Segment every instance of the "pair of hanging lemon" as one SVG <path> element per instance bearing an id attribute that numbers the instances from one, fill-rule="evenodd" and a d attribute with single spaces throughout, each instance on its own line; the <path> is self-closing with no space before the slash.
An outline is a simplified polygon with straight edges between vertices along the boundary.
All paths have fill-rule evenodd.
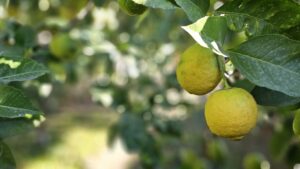
<path id="1" fill-rule="evenodd" d="M 255 126 L 257 119 L 257 105 L 253 97 L 246 90 L 239 88 L 229 88 L 213 92 L 208 98 L 205 107 L 205 118 L 208 126 L 211 132 L 219 136 L 237 140 L 242 138 Z M 223 76 L 220 70 L 220 66 L 216 57 L 211 50 L 202 47 L 198 44 L 195 44 L 184 52 L 182 55 L 176 70 L 177 78 L 180 85 L 191 94 L 202 95 L 209 93 L 219 84 Z M 118 0 L 120 6 L 128 15 L 140 15 L 148 8 L 139 4 L 138 4 L 131 0 Z"/>
<path id="2" fill-rule="evenodd" d="M 205 107 L 205 118 L 208 126 L 211 132 L 219 136 L 237 140 L 243 138 L 255 126 L 257 119 L 257 105 L 252 95 L 242 88 L 228 88 L 213 92 L 208 98 Z M 211 50 L 200 46 L 199 44 L 195 44 L 186 50 L 182 55 L 176 70 L 177 78 L 180 85 L 187 91 L 192 94 L 199 95 L 203 95 L 213 91 L 220 82 L 223 76 L 220 70 L 220 66 L 217 58 Z"/>

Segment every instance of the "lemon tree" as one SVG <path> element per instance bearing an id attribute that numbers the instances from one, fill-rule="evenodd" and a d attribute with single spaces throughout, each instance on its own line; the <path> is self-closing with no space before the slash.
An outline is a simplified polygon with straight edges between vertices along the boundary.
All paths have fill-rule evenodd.
<path id="1" fill-rule="evenodd" d="M 111 128 L 110 141 L 120 137 L 127 149 L 139 153 L 142 167 L 154 169 L 159 168 L 238 168 L 243 164 L 225 163 L 233 156 L 242 161 L 243 157 L 225 153 L 219 145 L 228 145 L 220 136 L 238 141 L 247 135 L 240 144 L 246 147 L 246 141 L 256 140 L 258 142 L 267 140 L 274 158 L 286 162 L 285 168 L 293 168 L 295 163 L 300 163 L 299 129 L 300 90 L 300 5 L 298 0 L 138 0 L 86 0 L 70 1 L 41 0 L 37 2 L 29 0 L 17 1 L 5 0 L 0 2 L 0 111 L 0 146 L 1 150 L 0 167 L 17 168 L 12 154 L 4 139 L 36 127 L 44 119 L 43 114 L 30 100 L 37 104 L 41 102 L 40 96 L 45 97 L 45 86 L 74 82 L 88 75 L 94 75 L 83 82 L 93 82 L 90 95 L 93 101 L 120 113 L 120 120 Z M 163 147 L 171 148 L 166 140 L 170 136 L 178 142 L 183 140 L 197 143 L 196 149 L 177 147 L 172 151 L 179 150 L 169 159 L 164 157 Z M 189 123 L 188 118 L 197 120 L 198 128 L 201 133 L 199 139 L 193 142 L 190 138 L 197 137 L 196 132 L 186 135 L 187 131 L 181 131 L 180 123 Z M 265 159 L 243 154 L 245 158 L 245 166 L 258 167 Z M 172 158 L 176 160 L 175 165 L 163 164 Z M 250 131 L 257 126 L 256 131 L 267 132 L 259 135 Z M 199 147 L 209 147 L 208 153 L 203 152 Z M 123 12 L 136 17 L 127 17 Z M 261 139 L 265 133 L 267 139 Z M 54 100 L 59 103 L 59 96 Z"/>
<path id="2" fill-rule="evenodd" d="M 153 1 L 135 0 L 135 2 L 152 8 L 169 9 L 174 9 L 181 8 L 186 14 L 189 20 L 193 23 L 182 28 L 192 36 L 194 40 L 206 50 L 197 49 L 194 45 L 181 54 L 181 57 L 176 70 L 177 79 L 182 88 L 191 94 L 202 95 L 210 93 L 216 86 L 222 76 L 224 85 L 220 85 L 221 90 L 211 93 L 208 97 L 205 107 L 205 117 L 208 127 L 212 133 L 219 136 L 237 140 L 242 138 L 249 133 L 251 129 L 255 127 L 258 116 L 257 105 L 266 106 L 271 106 L 279 111 L 283 110 L 292 112 L 299 107 L 300 89 L 299 91 L 300 79 L 300 67 L 299 63 L 300 49 L 299 32 L 300 18 L 297 17 L 300 11 L 300 6 L 298 1 L 288 1 L 280 0 L 276 2 L 270 0 L 256 1 L 251 1 L 238 0 L 217 2 L 215 5 L 214 2 L 205 0 L 193 1 L 175 0 L 175 3 L 168 3 L 171 1 Z M 218 56 L 219 71 L 213 62 L 207 61 L 207 50 Z M 298 133 L 298 114 L 295 114 L 293 126 L 295 133 Z M 263 107 L 264 112 L 269 110 Z M 220 72 L 220 77 L 215 73 Z"/>

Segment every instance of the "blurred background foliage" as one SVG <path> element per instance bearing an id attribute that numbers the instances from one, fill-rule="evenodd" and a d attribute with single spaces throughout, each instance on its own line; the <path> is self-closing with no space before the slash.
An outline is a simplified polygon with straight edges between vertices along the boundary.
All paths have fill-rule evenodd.
<path id="1" fill-rule="evenodd" d="M 19 169 L 69 169 L 91 168 L 106 169 L 103 164 L 87 164 L 92 155 L 104 150 L 107 144 L 113 146 L 120 138 L 124 148 L 130 153 L 138 155 L 130 169 L 230 169 L 236 168 L 253 169 L 300 169 L 300 139 L 292 133 L 293 107 L 284 107 L 278 110 L 271 107 L 260 107 L 260 115 L 257 127 L 243 140 L 236 142 L 214 137 L 208 130 L 203 117 L 203 107 L 205 98 L 191 95 L 183 91 L 176 82 L 175 68 L 180 53 L 195 42 L 179 26 L 190 23 L 184 13 L 179 10 L 149 10 L 140 17 L 129 17 L 120 10 L 117 1 L 103 0 L 0 0 L 0 40 L 3 45 L 10 45 L 24 47 L 26 56 L 35 59 L 47 66 L 51 73 L 35 80 L 23 82 L 13 82 L 14 86 L 25 90 L 27 94 L 46 114 L 47 119 L 41 127 L 29 133 L 6 139 L 15 154 Z M 118 163 L 118 154 L 108 160 L 112 163 Z M 99 160 L 97 155 L 95 161 Z"/>

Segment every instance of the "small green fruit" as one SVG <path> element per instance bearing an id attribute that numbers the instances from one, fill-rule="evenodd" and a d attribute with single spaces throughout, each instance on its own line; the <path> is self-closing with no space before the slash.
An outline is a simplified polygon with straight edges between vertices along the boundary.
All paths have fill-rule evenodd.
<path id="1" fill-rule="evenodd" d="M 49 48 L 51 52 L 56 58 L 61 59 L 70 59 L 74 58 L 74 56 L 76 52 L 76 46 L 75 42 L 71 39 L 69 35 L 65 33 L 61 33 L 56 35 L 55 35 L 52 40 L 49 46 Z"/>
<path id="2" fill-rule="evenodd" d="M 243 161 L 243 163 L 244 169 L 261 169 L 261 164 L 264 160 L 264 159 L 263 155 L 262 155 L 258 153 L 251 153 L 247 155 L 246 155 Z"/>

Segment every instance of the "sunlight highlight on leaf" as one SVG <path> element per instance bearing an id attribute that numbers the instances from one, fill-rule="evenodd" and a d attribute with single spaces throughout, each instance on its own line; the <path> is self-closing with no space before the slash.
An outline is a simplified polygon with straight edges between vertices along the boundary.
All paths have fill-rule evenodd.
<path id="1" fill-rule="evenodd" d="M 184 26 L 182 26 L 182 30 L 183 29 L 192 36 L 192 38 L 202 46 L 207 48 L 208 46 L 205 42 L 201 36 L 199 32 L 201 32 L 201 31 L 203 28 L 206 22 L 209 17 L 207 16 L 205 16 L 194 23 L 190 25 Z"/>
<path id="2" fill-rule="evenodd" d="M 11 69 L 15 69 L 21 65 L 21 62 L 16 62 L 12 60 L 4 59 L 6 58 L 0 58 L 0 64 L 4 64 L 8 65 Z"/>

